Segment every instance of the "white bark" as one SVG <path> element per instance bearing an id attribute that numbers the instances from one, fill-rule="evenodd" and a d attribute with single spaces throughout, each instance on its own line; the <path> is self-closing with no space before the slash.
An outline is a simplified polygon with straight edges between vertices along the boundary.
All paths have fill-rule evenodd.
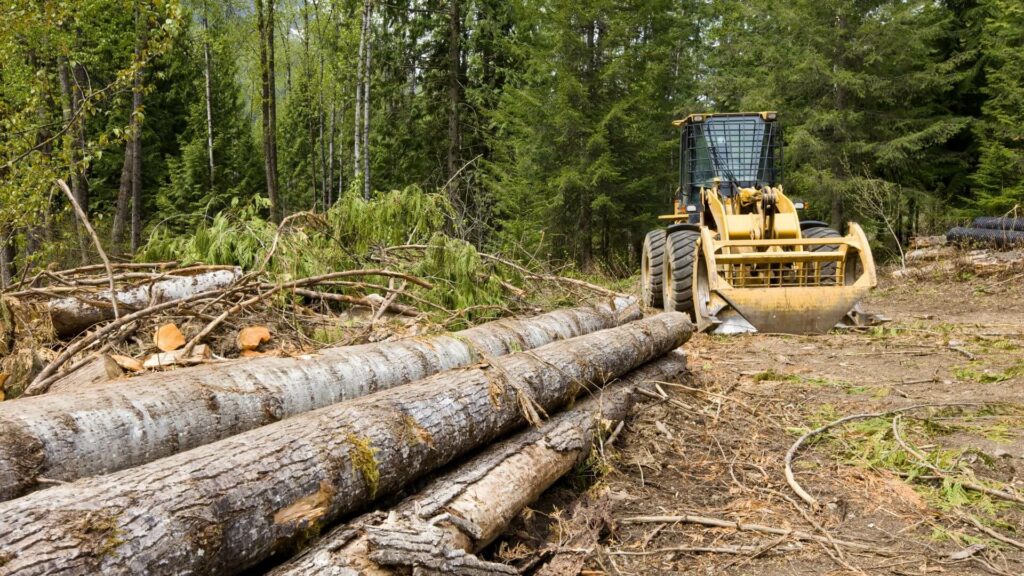
<path id="1" fill-rule="evenodd" d="M 585 388 L 592 390 L 683 344 L 693 329 L 685 314 L 666 313 L 615 328 L 503 357 L 302 415 L 128 470 L 58 486 L 0 504 L 0 547 L 6 560 L 0 568 L 0 575 L 71 574 L 229 574 L 243 571 L 327 525 L 348 516 L 376 498 L 394 493 L 410 482 L 525 425 L 532 411 L 557 411 Z"/>
<path id="2" fill-rule="evenodd" d="M 132 378 L 116 386 L 47 394 L 0 403 L 0 500 L 12 498 L 36 487 L 38 477 L 67 481 L 135 466 L 231 436 L 294 415 L 409 382 L 487 358 L 536 347 L 618 325 L 639 316 L 634 302 L 622 300 L 616 303 L 558 311 L 523 320 L 501 320 L 449 335 L 411 338 L 399 341 L 322 350 L 319 354 L 290 358 L 268 358 L 234 361 Z"/>
<path id="3" fill-rule="evenodd" d="M 201 292 L 225 287 L 241 277 L 241 269 L 214 270 L 191 276 L 174 276 L 149 284 L 117 292 L 115 296 L 120 308 L 124 310 L 138 310 L 147 306 L 185 297 Z M 71 297 L 52 300 L 46 305 L 55 334 L 62 338 L 69 338 L 100 322 L 114 318 L 114 313 L 110 303 L 110 290 L 95 293 L 88 301 Z"/>
<path id="4" fill-rule="evenodd" d="M 650 381 L 679 381 L 687 371 L 684 352 L 675 351 L 632 372 L 593 397 L 586 399 L 573 408 L 553 417 L 542 426 L 521 433 L 506 441 L 494 445 L 455 470 L 436 479 L 420 492 L 402 502 L 384 519 L 384 514 L 375 512 L 338 527 L 302 554 L 271 572 L 268 576 L 342 576 L 358 573 L 368 576 L 408 573 L 408 568 L 429 569 L 449 574 L 470 573 L 483 569 L 507 569 L 468 559 L 463 553 L 476 553 L 494 540 L 520 511 L 588 455 L 596 435 L 606 423 L 624 420 L 632 407 L 635 387 Z M 407 536 L 418 532 L 427 536 L 422 542 Z M 396 565 L 407 569 L 395 571 Z"/>

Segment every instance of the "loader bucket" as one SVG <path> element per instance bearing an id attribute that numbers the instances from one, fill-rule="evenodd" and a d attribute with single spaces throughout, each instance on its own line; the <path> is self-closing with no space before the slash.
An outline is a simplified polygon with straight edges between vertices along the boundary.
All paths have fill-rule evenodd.
<path id="1" fill-rule="evenodd" d="M 865 235 L 858 225 L 850 223 L 848 236 L 836 238 L 767 239 L 721 241 L 713 236 L 714 232 L 706 228 L 702 231 L 696 272 L 693 276 L 695 315 L 699 329 L 721 332 L 753 331 L 774 333 L 807 334 L 825 333 L 836 325 L 877 283 L 874 261 Z"/>

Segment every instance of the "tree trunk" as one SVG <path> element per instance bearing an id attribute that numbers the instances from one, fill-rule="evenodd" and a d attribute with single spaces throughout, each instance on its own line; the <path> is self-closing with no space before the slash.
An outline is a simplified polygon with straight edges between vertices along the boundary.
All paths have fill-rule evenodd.
<path id="1" fill-rule="evenodd" d="M 95 293 L 89 300 L 85 297 L 69 297 L 40 302 L 36 300 L 7 298 L 8 303 L 16 312 L 12 314 L 12 329 L 15 333 L 30 330 L 38 334 L 50 333 L 61 339 L 70 338 L 98 323 L 115 318 L 110 304 L 109 289 Z M 115 295 L 121 310 L 136 310 L 144 308 L 152 303 L 157 304 L 209 290 L 226 287 L 241 276 L 241 269 L 217 270 L 191 276 L 179 276 L 121 291 Z M 6 322 L 0 316 L 0 328 Z"/>
<path id="2" fill-rule="evenodd" d="M 62 96 L 62 118 L 70 138 L 67 139 L 67 158 L 71 165 L 71 183 L 73 196 L 80 200 L 84 190 L 84 178 L 82 174 L 83 168 L 81 164 L 84 148 L 84 126 L 80 130 L 77 124 L 81 124 L 83 119 L 79 117 L 77 106 L 80 102 L 80 90 L 74 85 L 78 73 L 72 74 L 71 65 L 65 56 L 57 56 L 58 77 Z M 73 219 L 73 226 L 79 241 L 81 255 L 83 260 L 88 256 L 86 240 L 80 229 L 77 219 Z M 88 211 L 87 204 L 81 204 L 84 210 Z M 76 72 L 81 66 L 76 64 L 75 68 Z"/>
<path id="3" fill-rule="evenodd" d="M 363 140 L 362 169 L 364 193 L 364 198 L 369 200 L 372 192 L 370 135 L 371 127 L 371 105 L 372 53 L 372 9 L 371 0 L 365 0 L 366 12 L 365 34 L 366 36 L 363 97 L 363 123 L 362 136 Z"/>
<path id="4" fill-rule="evenodd" d="M 72 90 L 72 112 L 74 116 L 80 115 L 85 99 L 84 90 L 89 81 L 84 67 L 81 63 L 77 63 L 72 66 L 73 85 Z M 84 165 L 80 165 L 75 168 L 72 183 L 72 193 L 84 212 L 88 215 L 89 209 L 89 188 Z M 74 136 L 74 147 L 77 151 L 75 158 L 77 162 L 83 162 L 87 153 L 86 134 L 84 118 L 78 118 L 75 122 L 72 132 Z"/>
<path id="5" fill-rule="evenodd" d="M 142 466 L 55 487 L 0 504 L 0 547 L 5 554 L 4 574 L 124 574 L 238 573 L 382 496 L 392 494 L 410 482 L 539 418 L 538 413 L 559 410 L 585 387 L 600 386 L 681 345 L 690 336 L 691 324 L 683 313 L 665 313 L 612 329 L 500 358 L 292 418 Z M 35 447 L 6 434 L 27 456 Z"/>
<path id="6" fill-rule="evenodd" d="M 67 480 L 123 469 L 212 442 L 286 417 L 399 385 L 487 357 L 507 354 L 514 349 L 527 349 L 611 327 L 638 315 L 634 306 L 614 311 L 604 306 L 559 311 L 522 321 L 499 321 L 454 334 L 352 347 L 328 349 L 313 357 L 255 359 L 217 364 L 168 373 L 156 373 L 135 378 L 116 388 L 47 395 L 0 404 L 0 429 L 9 428 L 0 447 L 0 499 L 15 497 L 34 486 L 37 476 Z M 26 445 L 40 448 L 31 459 L 18 453 Z"/>
<path id="7" fill-rule="evenodd" d="M 215 169 L 213 135 L 212 108 L 212 93 L 211 76 L 212 72 L 208 16 L 208 6 L 206 0 L 204 0 L 202 21 L 203 31 L 205 102 L 209 180 L 209 192 L 214 194 L 215 186 Z"/>
<path id="8" fill-rule="evenodd" d="M 448 98 L 449 102 L 447 166 L 448 170 L 448 184 L 449 197 L 455 207 L 462 205 L 462 199 L 459 193 L 460 189 L 457 176 L 460 168 L 462 137 L 460 115 L 460 108 L 462 104 L 461 25 L 462 12 L 460 0 L 449 0 L 448 58 Z"/>
<path id="9" fill-rule="evenodd" d="M 629 414 L 635 395 L 635 387 L 650 381 L 679 381 L 686 372 L 685 354 L 675 351 L 632 372 L 594 397 L 586 399 L 573 408 L 557 415 L 540 427 L 527 430 L 506 441 L 494 445 L 453 471 L 434 480 L 423 490 L 399 504 L 392 519 L 379 512 L 369 514 L 338 527 L 298 557 L 271 572 L 268 576 L 342 576 L 356 571 L 367 576 L 406 573 L 410 570 L 394 571 L 392 566 L 431 568 L 445 574 L 460 573 L 449 561 L 467 562 L 466 553 L 475 553 L 488 545 L 522 509 L 589 455 L 592 440 L 607 422 L 621 421 Z M 406 546 L 411 542 L 402 535 L 408 529 L 418 529 L 430 525 L 426 532 L 443 546 Z M 457 523 L 440 519 L 445 513 L 460 519 Z M 491 565 L 500 571 L 509 567 Z"/>
<path id="10" fill-rule="evenodd" d="M 144 67 L 140 66 L 133 77 L 132 100 L 131 136 L 132 150 L 132 180 L 131 225 L 131 253 L 135 254 L 141 245 L 142 211 L 142 132 L 139 117 L 142 107 Z M 139 30 L 135 51 L 135 63 L 141 62 L 143 50 L 147 42 L 148 32 L 148 18 L 141 11 L 136 2 L 137 26 Z"/>
<path id="11" fill-rule="evenodd" d="M 0 228 L 0 289 L 6 289 L 14 282 L 15 274 L 14 260 L 16 255 L 13 230 L 9 230 L 4 228 Z M 3 322 L 2 317 L 0 319 L 0 326 Z"/>
<path id="12" fill-rule="evenodd" d="M 369 2 L 371 0 L 364 0 L 361 20 L 360 39 L 358 52 L 355 103 L 353 144 L 354 148 L 353 162 L 354 178 L 358 183 L 361 175 L 362 162 L 361 158 L 362 142 L 362 126 L 363 82 L 366 42 Z"/>
<path id="13" fill-rule="evenodd" d="M 333 204 L 333 191 L 335 167 L 336 107 L 332 100 L 329 130 L 328 161 L 328 177 L 325 183 L 324 210 L 327 211 Z"/>
<path id="14" fill-rule="evenodd" d="M 123 249 L 125 238 L 125 231 L 129 213 L 132 191 L 133 141 L 129 138 L 125 145 L 125 153 L 119 185 L 114 219 L 112 225 L 112 242 L 119 250 Z"/>
<path id="15" fill-rule="evenodd" d="M 281 208 L 278 193 L 276 136 L 276 105 L 274 67 L 274 0 L 268 0 L 264 10 L 264 0 L 255 0 L 257 15 L 257 23 L 260 41 L 260 55 L 262 90 L 263 138 L 265 175 L 268 197 L 271 204 L 271 219 L 275 222 L 281 222 Z"/>

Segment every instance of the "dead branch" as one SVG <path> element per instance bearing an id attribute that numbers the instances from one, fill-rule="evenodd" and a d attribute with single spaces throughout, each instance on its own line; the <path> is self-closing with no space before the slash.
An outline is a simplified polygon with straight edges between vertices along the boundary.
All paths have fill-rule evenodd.
<path id="1" fill-rule="evenodd" d="M 751 531 L 790 537 L 800 540 L 818 542 L 829 544 L 829 539 L 803 531 L 780 528 L 756 524 L 749 524 L 710 517 L 689 515 L 680 515 L 678 516 L 643 516 L 624 518 L 619 521 L 626 524 L 661 523 L 685 523 L 702 525 L 712 527 L 734 529 L 738 531 Z M 888 552 L 873 546 L 861 543 L 843 540 L 833 539 L 836 544 L 849 548 L 883 554 Z"/>
<path id="2" fill-rule="evenodd" d="M 110 294 L 109 297 L 113 310 L 115 319 L 120 316 L 115 290 L 114 275 L 110 262 L 95 231 L 90 223 L 87 215 L 76 199 L 68 186 L 62 179 L 58 179 L 57 183 L 68 198 L 72 205 L 76 214 L 83 224 L 90 236 L 104 264 L 108 277 Z"/>
<path id="3" fill-rule="evenodd" d="M 983 403 L 929 403 L 919 404 L 883 412 L 854 414 L 835 420 L 820 427 L 809 431 L 804 434 L 790 447 L 785 456 L 784 462 L 786 479 L 788 484 L 801 499 L 812 507 L 818 507 L 818 501 L 803 489 L 797 481 L 793 472 L 792 465 L 793 458 L 807 440 L 836 427 L 852 421 L 890 416 L 924 408 L 960 407 L 983 406 L 990 405 Z"/>

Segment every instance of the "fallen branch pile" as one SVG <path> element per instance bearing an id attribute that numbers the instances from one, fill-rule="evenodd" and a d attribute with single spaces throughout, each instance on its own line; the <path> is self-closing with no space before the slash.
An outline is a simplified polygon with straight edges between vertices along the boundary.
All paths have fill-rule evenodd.
<path id="1" fill-rule="evenodd" d="M 669 313 L 491 360 L 479 365 L 440 373 L 417 382 L 322 408 L 136 467 L 49 488 L 0 504 L 1 574 L 184 573 L 213 574 L 236 573 L 301 542 L 308 535 L 359 510 L 373 500 L 401 489 L 412 481 L 529 423 L 537 424 L 585 390 L 590 391 L 668 353 L 686 341 L 693 327 L 683 314 Z"/>

